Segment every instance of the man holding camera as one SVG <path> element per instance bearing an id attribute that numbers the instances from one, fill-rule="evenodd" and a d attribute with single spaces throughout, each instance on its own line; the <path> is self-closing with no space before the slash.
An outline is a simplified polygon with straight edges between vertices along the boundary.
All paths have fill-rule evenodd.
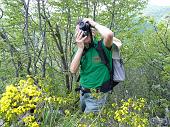
<path id="1" fill-rule="evenodd" d="M 95 47 L 97 46 L 98 42 L 97 40 L 93 38 L 92 32 L 91 28 L 95 28 L 97 31 L 101 36 L 102 40 L 102 47 L 109 61 L 110 65 L 111 68 L 112 66 L 112 54 L 111 49 L 113 42 L 113 33 L 111 30 L 104 26 L 96 22 L 89 18 L 83 18 L 85 19 L 79 21 L 76 27 L 76 33 L 75 35 L 77 47 L 78 48 L 73 59 L 71 63 L 70 68 L 71 73 L 76 73 L 78 70 L 80 65 L 80 99 L 82 111 L 86 113 L 93 112 L 98 112 L 101 108 L 106 102 L 108 90 L 106 85 L 109 80 L 110 82 L 110 73 L 107 67 L 102 62 L 98 52 L 97 52 Z M 101 95 L 97 97 L 93 96 L 93 93 Z"/>

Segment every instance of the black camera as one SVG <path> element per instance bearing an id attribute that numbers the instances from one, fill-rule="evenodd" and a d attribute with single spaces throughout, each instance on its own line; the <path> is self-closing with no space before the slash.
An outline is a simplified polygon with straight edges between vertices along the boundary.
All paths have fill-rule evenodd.
<path id="1" fill-rule="evenodd" d="M 84 33 L 83 32 L 83 37 L 88 36 L 91 32 L 90 26 L 92 26 L 87 22 L 80 21 L 79 24 L 79 29 L 83 31 Z"/>

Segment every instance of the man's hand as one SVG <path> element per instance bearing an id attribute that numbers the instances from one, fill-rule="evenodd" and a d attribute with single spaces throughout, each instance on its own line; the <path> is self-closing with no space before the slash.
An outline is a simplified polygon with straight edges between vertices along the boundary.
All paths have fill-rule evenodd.
<path id="1" fill-rule="evenodd" d="M 89 22 L 89 24 L 93 27 L 95 27 L 97 23 L 90 18 L 84 18 L 83 21 L 85 22 Z"/>
<path id="2" fill-rule="evenodd" d="M 71 73 L 76 73 L 78 71 L 80 63 L 81 58 L 83 53 L 84 47 L 84 41 L 87 37 L 88 36 L 83 37 L 83 31 L 78 28 L 78 25 L 76 28 L 76 32 L 75 36 L 78 49 L 70 65 L 70 69 Z"/>
<path id="3" fill-rule="evenodd" d="M 76 41 L 78 48 L 84 49 L 84 41 L 87 37 L 88 36 L 83 37 L 83 31 L 81 30 L 77 30 L 75 37 L 76 37 Z"/>
<path id="4" fill-rule="evenodd" d="M 122 45 L 122 42 L 118 39 L 115 37 L 113 37 L 113 44 L 115 44 L 119 49 Z"/>

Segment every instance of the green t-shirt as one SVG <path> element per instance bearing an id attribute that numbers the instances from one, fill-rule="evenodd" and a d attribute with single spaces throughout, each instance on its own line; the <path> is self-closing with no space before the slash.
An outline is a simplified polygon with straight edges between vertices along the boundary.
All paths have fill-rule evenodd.
<path id="1" fill-rule="evenodd" d="M 103 64 L 100 57 L 98 53 L 94 47 L 91 47 L 85 54 L 81 59 L 80 76 L 80 85 L 86 88 L 95 88 L 101 86 L 102 84 L 110 79 L 110 75 L 107 66 Z M 102 41 L 102 46 L 105 52 L 108 59 L 109 59 L 110 65 L 112 68 L 112 54 L 111 50 L 110 50 L 105 47 L 103 42 Z M 94 40 L 95 48 L 97 45 L 98 41 L 96 40 Z"/>

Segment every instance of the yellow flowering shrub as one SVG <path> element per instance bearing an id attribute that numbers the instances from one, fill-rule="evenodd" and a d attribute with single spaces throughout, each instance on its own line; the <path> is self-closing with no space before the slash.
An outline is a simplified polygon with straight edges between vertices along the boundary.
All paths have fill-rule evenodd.
<path id="1" fill-rule="evenodd" d="M 20 80 L 18 84 L 14 85 L 12 84 L 8 86 L 7 85 L 4 93 L 3 93 L 1 98 L 0 101 L 0 115 L 4 121 L 8 121 L 10 122 L 16 120 L 20 118 L 28 126 L 34 127 L 38 127 L 38 125 L 35 120 L 34 116 L 24 117 L 23 116 L 28 112 L 34 113 L 36 112 L 37 104 L 42 101 L 42 92 L 38 87 L 38 86 L 34 84 L 34 80 L 31 78 L 26 79 L 28 80 Z"/>
<path id="2" fill-rule="evenodd" d="M 126 125 L 130 125 L 132 127 L 147 127 L 149 123 L 148 119 L 147 118 L 147 114 L 145 113 L 143 113 L 145 109 L 143 108 L 145 108 L 145 104 L 146 102 L 144 98 L 137 99 L 136 101 L 131 98 L 129 98 L 128 101 L 126 101 L 122 100 L 121 103 L 122 105 L 118 108 L 119 109 L 115 111 L 114 115 L 114 119 L 118 121 L 120 123 Z"/>
<path id="3" fill-rule="evenodd" d="M 38 83 L 34 81 L 38 79 L 37 78 L 33 78 L 29 76 L 28 76 L 26 80 L 20 80 L 17 84 L 13 84 L 6 86 L 4 93 L 0 96 L 0 119 L 1 119 L 10 125 L 13 123 L 19 124 L 19 125 L 23 126 L 23 124 L 28 127 L 38 127 L 44 119 L 48 118 L 46 117 L 41 117 L 44 112 L 47 108 L 45 107 L 52 107 L 54 111 L 55 110 L 60 108 L 62 109 L 65 116 L 70 116 L 73 110 L 73 106 L 71 107 L 79 97 L 78 95 L 73 92 L 65 95 L 64 97 L 63 95 L 57 96 L 51 95 L 51 93 L 44 90 L 44 87 L 46 87 L 43 83 L 44 81 L 39 79 Z"/>

